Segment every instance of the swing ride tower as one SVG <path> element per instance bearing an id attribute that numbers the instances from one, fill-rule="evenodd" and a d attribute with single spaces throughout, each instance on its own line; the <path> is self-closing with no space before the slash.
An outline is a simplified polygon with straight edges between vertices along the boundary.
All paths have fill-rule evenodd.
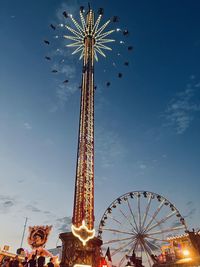
<path id="1" fill-rule="evenodd" d="M 80 107 L 79 130 L 75 184 L 74 199 L 73 213 L 71 231 L 73 232 L 59 234 L 62 241 L 62 254 L 61 267 L 69 267 L 86 265 L 94 267 L 99 266 L 100 258 L 100 248 L 103 242 L 95 236 L 94 221 L 95 220 L 94 215 L 94 60 L 98 61 L 98 55 L 105 57 L 104 50 L 111 50 L 111 48 L 107 46 L 107 43 L 113 42 L 115 40 L 106 38 L 115 30 L 104 31 L 110 22 L 110 19 L 101 26 L 100 25 L 103 13 L 102 9 L 100 9 L 97 20 L 95 20 L 95 15 L 92 9 L 90 7 L 85 17 L 83 9 L 80 10 L 80 24 L 74 19 L 72 15 L 69 16 L 75 27 L 73 28 L 67 25 L 65 26 L 72 35 L 64 35 L 64 38 L 74 41 L 66 46 L 69 47 L 76 47 L 72 54 L 80 53 L 80 58 L 83 62 L 82 73 L 82 81 Z"/>

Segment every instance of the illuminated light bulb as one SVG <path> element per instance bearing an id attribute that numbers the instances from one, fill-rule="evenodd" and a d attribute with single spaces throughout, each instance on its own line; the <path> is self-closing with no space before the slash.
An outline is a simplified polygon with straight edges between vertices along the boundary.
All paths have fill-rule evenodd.
<path id="1" fill-rule="evenodd" d="M 90 265 L 80 264 L 76 264 L 72 267 L 93 267 Z"/>
<path id="2" fill-rule="evenodd" d="M 190 255 L 190 251 L 186 249 L 182 251 L 183 255 L 186 257 Z"/>
<path id="3" fill-rule="evenodd" d="M 58 260 L 58 256 L 55 261 L 56 265 L 59 265 L 60 263 L 59 258 Z"/>
<path id="4" fill-rule="evenodd" d="M 84 247 L 88 241 L 93 238 L 94 238 L 95 234 L 95 229 L 89 230 L 85 223 L 84 219 L 82 222 L 82 225 L 79 227 L 77 227 L 73 225 L 72 224 L 71 228 L 73 235 L 77 237 L 82 243 Z"/>

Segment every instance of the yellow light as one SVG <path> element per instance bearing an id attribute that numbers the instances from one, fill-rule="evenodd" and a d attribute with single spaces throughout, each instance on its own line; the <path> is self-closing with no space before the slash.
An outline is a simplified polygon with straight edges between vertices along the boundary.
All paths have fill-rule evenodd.
<path id="1" fill-rule="evenodd" d="M 190 255 L 190 251 L 186 249 L 182 251 L 183 255 L 186 257 Z"/>
<path id="2" fill-rule="evenodd" d="M 78 237 L 81 242 L 82 242 L 83 246 L 85 246 L 87 242 L 88 241 L 94 237 L 95 235 L 95 229 L 89 230 L 85 223 L 84 219 L 82 222 L 82 225 L 79 227 L 75 227 L 73 224 L 71 227 L 72 232 L 74 236 Z"/>
<path id="3" fill-rule="evenodd" d="M 57 265 L 61 263 L 60 262 L 58 258 L 58 256 L 56 256 L 55 262 Z"/>
<path id="4" fill-rule="evenodd" d="M 91 267 L 91 265 L 77 264 L 76 264 L 72 267 Z"/>

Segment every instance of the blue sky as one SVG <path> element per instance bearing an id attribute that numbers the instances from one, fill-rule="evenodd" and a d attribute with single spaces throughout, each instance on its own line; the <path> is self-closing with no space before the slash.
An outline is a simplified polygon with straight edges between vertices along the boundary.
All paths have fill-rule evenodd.
<path id="1" fill-rule="evenodd" d="M 200 32 L 199 1 L 146 1 L 122 1 L 90 1 L 94 9 L 105 7 L 105 19 L 115 15 L 120 15 L 120 23 L 112 26 L 130 30 L 130 34 L 123 45 L 118 44 L 122 37 L 117 36 L 112 52 L 108 52 L 106 60 L 102 58 L 96 65 L 95 82 L 97 86 L 95 102 L 95 192 L 96 224 L 105 210 L 114 199 L 128 191 L 149 190 L 165 196 L 176 205 L 190 227 L 198 228 L 200 216 L 199 202 L 200 144 Z M 80 5 L 86 5 L 85 1 L 30 1 L 9 1 L 0 2 L 0 59 L 0 205 L 1 221 L 0 246 L 9 243 L 14 251 L 20 245 L 24 219 L 28 217 L 28 225 L 53 224 L 53 230 L 47 247 L 54 247 L 57 241 L 58 233 L 67 227 L 72 210 L 77 142 L 80 91 L 78 87 L 81 80 L 81 63 L 76 56 L 72 57 L 69 49 L 63 47 L 63 40 L 54 38 L 54 32 L 48 27 L 52 23 L 57 24 L 63 22 L 62 11 L 67 10 L 76 15 Z M 57 63 L 64 55 L 65 63 L 59 67 L 62 74 L 53 75 L 50 69 L 58 67 Z M 53 59 L 50 64 L 43 58 L 49 54 Z M 70 79 L 69 85 L 63 87 L 62 80 Z M 43 42 L 44 38 L 50 40 L 51 44 L 47 47 Z M 127 45 L 133 45 L 135 49 L 131 52 L 127 51 Z M 129 67 L 124 66 L 123 62 L 128 59 L 130 63 Z M 123 73 L 122 80 L 117 77 L 118 71 Z M 105 85 L 106 81 L 110 81 L 111 85 L 108 89 Z M 58 47 L 60 54 L 55 52 Z M 116 55 L 120 51 L 121 56 Z"/>

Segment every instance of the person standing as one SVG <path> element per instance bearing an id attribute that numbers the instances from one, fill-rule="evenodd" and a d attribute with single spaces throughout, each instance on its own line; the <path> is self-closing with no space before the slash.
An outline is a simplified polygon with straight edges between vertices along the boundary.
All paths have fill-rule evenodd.
<path id="1" fill-rule="evenodd" d="M 50 260 L 47 265 L 49 267 L 54 267 L 53 258 L 50 258 Z"/>
<path id="2" fill-rule="evenodd" d="M 37 260 L 37 266 L 40 267 L 44 267 L 45 263 L 45 257 L 43 256 L 43 252 L 41 252 L 39 258 Z"/>
<path id="3" fill-rule="evenodd" d="M 0 266 L 5 267 L 9 267 L 10 258 L 9 260 L 9 258 L 5 258 L 3 264 L 1 265 L 0 263 Z"/>
<path id="4" fill-rule="evenodd" d="M 32 257 L 28 262 L 28 267 L 36 267 L 36 255 L 32 255 Z"/>
<path id="5" fill-rule="evenodd" d="M 13 261 L 12 266 L 13 267 L 19 267 L 19 261 L 18 256 L 16 256 Z"/>
<path id="6" fill-rule="evenodd" d="M 12 257 L 11 259 L 10 257 L 9 266 L 10 267 L 12 267 L 13 261 Z"/>
<path id="7" fill-rule="evenodd" d="M 28 257 L 25 257 L 24 261 L 22 263 L 23 267 L 28 267 Z"/>

